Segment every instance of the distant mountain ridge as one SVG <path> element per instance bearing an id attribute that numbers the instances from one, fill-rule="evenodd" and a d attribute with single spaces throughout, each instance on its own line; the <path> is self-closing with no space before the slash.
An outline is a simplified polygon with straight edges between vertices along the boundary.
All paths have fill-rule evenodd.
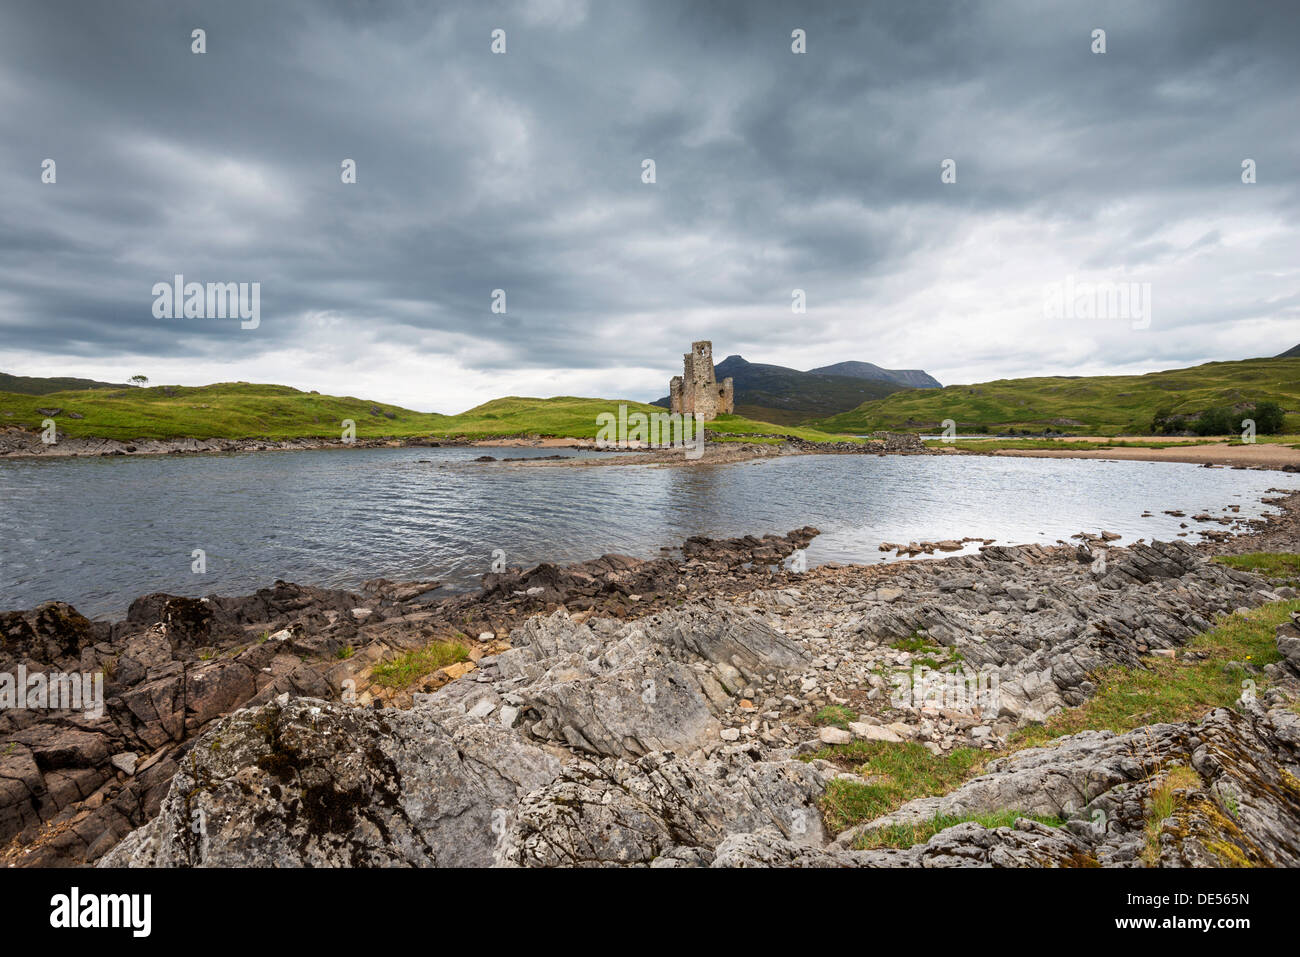
<path id="1" fill-rule="evenodd" d="M 810 372 L 874 380 L 893 382 L 903 387 L 910 388 L 934 389 L 942 388 L 941 382 L 922 370 L 895 370 L 885 369 L 872 363 L 855 361 L 847 361 L 810 370 Z"/>
<path id="2" fill-rule="evenodd" d="M 1300 344 L 1297 345 L 1275 357 L 1276 358 L 1285 358 L 1300 357 Z"/>
<path id="3" fill-rule="evenodd" d="M 112 383 L 76 377 L 40 377 L 18 376 L 0 372 L 0 392 L 28 395 L 44 395 L 56 392 L 104 389 L 123 389 L 132 387 L 125 383 Z"/>
<path id="4" fill-rule="evenodd" d="M 715 376 L 719 381 L 730 376 L 734 381 L 736 414 L 784 425 L 794 425 L 813 418 L 820 418 L 848 411 L 867 401 L 881 398 L 905 388 L 940 388 L 939 383 L 922 370 L 888 370 L 866 362 L 846 362 L 821 369 L 805 371 L 774 365 L 749 362 L 739 355 L 731 355 L 715 365 Z M 652 403 L 662 407 L 670 407 L 669 397 L 663 397 Z"/>

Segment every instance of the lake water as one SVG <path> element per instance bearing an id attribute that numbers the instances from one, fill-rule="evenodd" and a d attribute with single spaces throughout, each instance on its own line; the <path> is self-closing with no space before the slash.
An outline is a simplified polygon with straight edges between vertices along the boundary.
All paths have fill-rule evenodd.
<path id="1" fill-rule="evenodd" d="M 610 551 L 650 557 L 694 534 L 722 537 L 785 531 L 811 523 L 824 532 L 808 549 L 809 563 L 884 561 L 878 544 L 982 536 L 1002 543 L 1053 542 L 1083 530 L 1119 532 L 1124 541 L 1174 537 L 1179 532 L 1221 528 L 1162 515 L 1164 508 L 1221 515 L 1234 503 L 1246 517 L 1265 513 L 1259 499 L 1270 487 L 1300 488 L 1300 476 L 1277 472 L 1207 469 L 1185 464 L 1058 459 L 959 457 L 798 456 L 718 466 L 570 468 L 471 463 L 486 450 L 420 448 L 93 459 L 0 461 L 0 609 L 26 608 L 47 600 L 66 600 L 91 617 L 121 617 L 132 598 L 155 590 L 188 595 L 248 593 L 279 578 L 309 584 L 355 588 L 366 578 L 441 579 L 451 588 L 475 587 L 499 548 L 509 564 L 582 560 Z M 555 454 L 550 450 L 489 449 L 498 458 Z M 194 549 L 206 551 L 206 573 L 191 571 Z"/>

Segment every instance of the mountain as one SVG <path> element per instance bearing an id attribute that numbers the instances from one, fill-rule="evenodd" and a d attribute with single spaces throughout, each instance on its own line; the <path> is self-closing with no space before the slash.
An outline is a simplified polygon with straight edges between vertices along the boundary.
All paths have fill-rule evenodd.
<path id="1" fill-rule="evenodd" d="M 1300 344 L 1297 345 L 1275 357 L 1276 358 L 1285 358 L 1300 357 Z"/>
<path id="2" fill-rule="evenodd" d="M 734 381 L 736 415 L 786 425 L 792 425 L 850 410 L 865 401 L 880 398 L 907 387 L 899 382 L 855 374 L 834 374 L 816 370 L 806 372 L 780 366 L 748 362 L 738 355 L 732 355 L 715 365 L 715 376 L 719 381 L 730 376 Z M 873 369 L 879 368 L 867 363 L 846 363 L 842 365 Z M 654 401 L 655 406 L 670 407 L 668 396 Z M 933 382 L 924 372 L 920 376 Z"/>
<path id="3" fill-rule="evenodd" d="M 56 392 L 104 389 L 123 389 L 132 387 L 122 383 L 111 383 L 82 378 L 66 377 L 57 377 L 53 378 L 17 376 L 0 372 L 0 392 L 29 395 L 44 395 Z"/>
<path id="4" fill-rule="evenodd" d="M 847 361 L 810 370 L 809 372 L 891 382 L 906 388 L 937 389 L 942 387 L 938 380 L 922 370 L 888 370 L 868 362 Z"/>
<path id="5" fill-rule="evenodd" d="M 1080 435 L 1149 434 L 1156 414 L 1197 415 L 1206 410 L 1262 401 L 1276 401 L 1288 415 L 1283 430 L 1289 433 L 1300 429 L 1300 356 L 1292 349 L 1282 357 L 1208 363 L 1193 367 L 1125 376 L 1061 376 L 1008 379 L 936 389 L 900 391 L 809 425 L 829 431 L 864 433 L 879 429 L 939 431 L 945 418 L 955 421 L 959 432 L 1016 430 L 1038 432 L 1050 429 Z"/>

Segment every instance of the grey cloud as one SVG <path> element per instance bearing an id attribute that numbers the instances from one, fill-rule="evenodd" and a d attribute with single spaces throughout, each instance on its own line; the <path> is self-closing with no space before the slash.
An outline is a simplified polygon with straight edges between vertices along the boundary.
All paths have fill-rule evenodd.
<path id="1" fill-rule="evenodd" d="M 902 306 L 890 279 L 944 275 L 969 231 L 1003 218 L 1084 241 L 1076 266 L 1130 275 L 1193 261 L 1206 282 L 1205 310 L 1167 319 L 1195 334 L 1216 313 L 1224 321 L 1295 320 L 1293 273 L 1233 302 L 1212 299 L 1214 271 L 1228 254 L 1232 229 L 1286 223 L 1279 238 L 1294 247 L 1300 137 L 1293 123 L 1300 17 L 1288 4 L 1202 2 L 810 5 L 751 3 L 294 3 L 9 3 L 0 17 L 0 334 L 11 351 L 91 358 L 124 354 L 240 360 L 316 341 L 360 354 L 377 341 L 411 343 L 481 370 L 601 369 L 645 362 L 662 345 L 665 376 L 689 338 L 713 337 L 718 352 L 778 363 L 822 340 L 826 359 L 883 360 L 876 349 Z M 199 321 L 161 326 L 150 312 L 152 285 L 179 272 L 197 281 L 261 281 L 264 322 L 254 336 Z M 850 339 L 810 316 L 789 322 L 790 289 L 808 288 L 810 302 L 862 317 Z M 1211 342 L 1194 334 L 1157 339 L 1144 349 L 1168 362 L 1205 356 Z M 1007 374 L 997 354 L 980 353 L 984 329 L 955 326 L 988 378 Z M 1096 339 L 1095 364 L 1128 367 L 1133 348 L 1112 336 Z M 1057 345 L 1046 334 L 1004 365 L 1051 366 Z M 895 362 L 941 374 L 952 359 L 917 352 Z M 1260 183 L 1243 194 L 1238 164 L 1247 155 L 1259 162 Z M 38 183 L 43 157 L 58 159 L 58 185 Z M 509 54 L 488 53 L 489 31 L 507 29 Z M 939 162 L 957 160 L 958 186 L 939 185 Z M 509 316 L 488 312 L 492 289 L 507 289 Z M 208 54 L 189 53 L 190 29 L 207 29 Z M 789 53 L 792 28 L 808 30 L 808 55 Z M 1107 29 L 1108 54 L 1087 51 L 1092 28 Z M 358 185 L 339 184 L 344 157 L 358 161 Z M 658 163 L 656 186 L 639 182 L 644 157 Z M 1045 261 L 1039 282 L 1060 277 Z"/>

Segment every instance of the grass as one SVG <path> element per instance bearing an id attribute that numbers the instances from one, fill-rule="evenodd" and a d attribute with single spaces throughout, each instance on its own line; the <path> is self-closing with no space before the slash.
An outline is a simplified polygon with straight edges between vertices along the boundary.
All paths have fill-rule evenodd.
<path id="1" fill-rule="evenodd" d="M 955 816 L 937 816 L 930 820 L 917 823 L 892 825 L 867 831 L 857 837 L 853 845 L 854 849 L 863 850 L 882 848 L 906 848 L 928 841 L 934 834 L 961 823 L 974 822 L 986 828 L 1011 827 L 1021 818 L 1028 818 L 1053 827 L 1060 827 L 1064 822 L 1059 818 L 1018 811 L 1007 810 L 990 813 Z"/>
<path id="2" fill-rule="evenodd" d="M 1161 774 L 1159 782 L 1152 787 L 1150 793 L 1151 805 L 1146 817 L 1146 842 L 1142 858 L 1150 866 L 1155 866 L 1159 857 L 1159 837 L 1165 820 L 1173 816 L 1180 806 L 1177 791 L 1200 787 L 1201 780 L 1194 770 L 1184 766 L 1174 766 Z"/>
<path id="3" fill-rule="evenodd" d="M 1111 667 L 1094 676 L 1097 693 L 1081 706 L 1060 712 L 1043 725 L 1033 725 L 1017 732 L 1012 741 L 1017 746 L 1034 746 L 1087 729 L 1107 729 L 1120 733 L 1154 723 L 1196 721 L 1213 709 L 1232 706 L 1242 694 L 1245 679 L 1264 685 L 1265 676 L 1247 670 L 1246 665 L 1258 667 L 1279 660 L 1275 638 L 1275 627 L 1300 609 L 1300 599 L 1270 603 L 1247 613 L 1224 616 L 1213 629 L 1189 641 L 1177 661 L 1155 656 L 1146 660 L 1146 668 Z M 1184 656 L 1189 652 L 1204 654 L 1203 660 L 1192 660 Z"/>
<path id="4" fill-rule="evenodd" d="M 1214 440 L 1208 439 L 1173 441 L 1147 440 L 1110 440 L 1094 441 L 1063 439 L 1011 439 L 992 438 L 988 439 L 962 439 L 948 444 L 940 440 L 925 440 L 923 444 L 930 448 L 952 447 L 960 450 L 982 452 L 1009 450 L 1097 450 L 1119 448 L 1138 448 L 1159 449 L 1216 444 Z"/>
<path id="5" fill-rule="evenodd" d="M 1187 642 L 1183 650 L 1205 656 L 1199 659 L 1151 657 L 1144 668 L 1112 667 L 1094 676 L 1098 692 L 1086 703 L 1053 716 L 1045 725 L 1033 725 L 1015 733 L 1010 750 L 1046 744 L 1060 737 L 1089 729 L 1109 729 L 1120 734 L 1153 723 L 1197 721 L 1215 707 L 1230 707 L 1240 698 L 1247 677 L 1262 685 L 1265 677 L 1246 668 L 1276 662 L 1275 627 L 1300 608 L 1300 599 L 1271 603 L 1243 614 L 1224 616 L 1211 630 Z M 859 742 L 828 746 L 804 756 L 805 760 L 826 759 L 866 780 L 835 779 L 828 784 L 820 805 L 827 827 L 835 833 L 886 814 L 915 798 L 948 793 L 979 773 L 998 753 L 961 747 L 938 757 L 917 743 Z M 864 835 L 863 847 L 908 846 L 962 820 L 976 820 L 988 826 L 999 826 L 977 817 L 929 822 Z M 915 634 L 894 645 L 920 651 L 925 639 Z M 1025 815 L 1007 810 L 987 819 L 1008 822 Z M 1171 772 L 1170 793 L 1187 784 Z M 1268 561 L 1252 556 L 1237 556 L 1267 565 Z"/>
<path id="6" fill-rule="evenodd" d="M 1300 587 L 1300 554 L 1288 553 L 1249 553 L 1240 555 L 1216 556 L 1215 561 L 1236 569 L 1258 573 L 1281 584 Z"/>
<path id="7" fill-rule="evenodd" d="M 354 422 L 356 438 L 485 439 L 523 435 L 595 438 L 600 429 L 597 418 L 601 413 L 619 414 L 619 405 L 626 405 L 629 413 L 665 413 L 663 408 L 630 401 L 566 396 L 547 398 L 507 397 L 489 401 L 457 415 L 416 412 L 402 407 L 355 398 L 322 395 L 275 384 L 224 383 L 198 387 L 167 386 L 58 392 L 41 395 L 0 393 L 0 428 L 13 425 L 36 432 L 47 415 L 36 410 L 55 407 L 63 410 L 55 419 L 60 433 L 73 438 L 101 438 L 121 440 L 182 438 L 283 440 L 297 438 L 341 439 L 345 419 Z M 736 416 L 720 416 L 708 426 L 710 432 L 736 433 L 735 441 L 780 441 L 764 435 L 794 435 L 812 441 L 863 441 L 855 436 L 833 435 L 816 429 L 781 426 Z"/>
<path id="8" fill-rule="evenodd" d="M 1085 435 L 1146 434 L 1157 411 L 1194 414 L 1209 408 L 1270 399 L 1289 409 L 1300 408 L 1300 357 L 1209 363 L 1194 367 L 1127 376 L 1067 377 L 1063 376 L 1010 379 L 933 389 L 909 389 L 864 403 L 851 411 L 806 424 L 831 431 L 862 433 L 878 429 L 940 430 L 944 419 L 954 419 L 959 431 L 1023 429 L 1040 432 L 1049 428 Z M 1293 412 L 1286 416 L 1284 432 L 1300 432 L 1300 416 Z"/>
<path id="9" fill-rule="evenodd" d="M 918 632 L 913 632 L 910 636 L 894 641 L 890 647 L 923 657 L 914 658 L 912 664 L 927 667 L 937 671 L 960 660 L 961 654 L 953 649 L 934 644 Z M 942 656 L 942 660 L 934 656 Z"/>
<path id="10" fill-rule="evenodd" d="M 376 665 L 372 670 L 371 679 L 374 683 L 392 690 L 402 690 L 409 687 L 421 678 L 451 664 L 467 660 L 468 652 L 464 645 L 456 642 L 435 642 L 425 647 L 412 651 Z"/>
<path id="11" fill-rule="evenodd" d="M 821 801 L 821 809 L 828 828 L 837 833 L 856 824 L 871 820 L 896 809 L 914 798 L 946 793 L 978 773 L 989 760 L 989 752 L 963 747 L 938 757 L 921 745 L 912 742 L 896 743 L 858 740 L 846 745 L 829 746 L 805 756 L 805 760 L 826 759 L 867 779 L 866 783 L 836 778 L 829 783 Z"/>
<path id="12" fill-rule="evenodd" d="M 792 436 L 809 441 L 818 442 L 849 442 L 861 444 L 869 440 L 856 435 L 830 432 L 806 425 L 802 426 L 777 425 L 751 419 L 736 415 L 720 415 L 706 425 L 709 433 L 727 433 L 741 437 L 737 441 L 763 441 L 758 436 Z"/>
<path id="13" fill-rule="evenodd" d="M 847 707 L 839 705 L 830 705 L 821 709 L 814 718 L 814 723 L 820 726 L 830 726 L 842 729 L 847 729 L 849 723 L 857 719 L 857 713 Z"/>

